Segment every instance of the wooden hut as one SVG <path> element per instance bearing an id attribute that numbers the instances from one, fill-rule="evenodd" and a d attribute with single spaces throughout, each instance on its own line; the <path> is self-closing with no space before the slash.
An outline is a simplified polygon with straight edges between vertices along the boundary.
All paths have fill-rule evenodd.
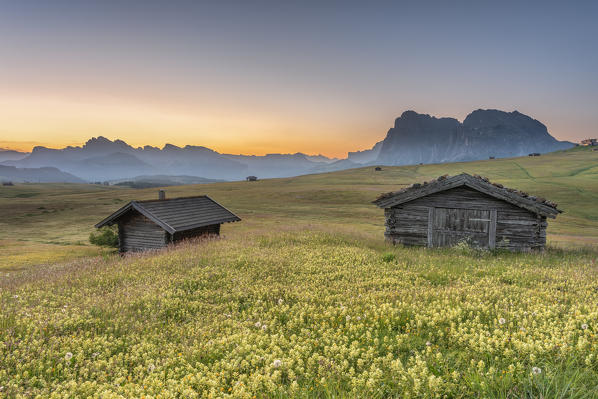
<path id="1" fill-rule="evenodd" d="M 255 176 L 247 176 L 246 179 L 246 181 L 256 181 L 259 179 Z"/>
<path id="2" fill-rule="evenodd" d="M 164 191 L 160 190 L 160 200 L 132 201 L 95 225 L 96 228 L 118 224 L 119 252 L 137 252 L 152 249 L 162 248 L 169 244 L 185 239 L 205 235 L 220 235 L 220 225 L 224 223 L 240 221 L 240 218 L 207 196 L 200 196 L 165 199 Z"/>
<path id="3" fill-rule="evenodd" d="M 465 174 L 451 177 L 443 176 L 434 181 L 421 184 L 415 184 L 402 190 L 382 195 L 374 203 L 385 210 L 386 226 L 385 238 L 394 243 L 435 247 L 452 246 L 463 241 L 474 247 L 494 249 L 494 248 L 521 251 L 544 248 L 546 241 L 547 218 L 554 218 L 561 212 L 555 203 L 489 182 L 487 178 Z"/>

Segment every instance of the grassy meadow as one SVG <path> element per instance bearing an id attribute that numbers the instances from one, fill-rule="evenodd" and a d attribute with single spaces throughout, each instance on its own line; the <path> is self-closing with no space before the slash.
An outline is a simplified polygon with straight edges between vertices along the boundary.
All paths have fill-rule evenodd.
<path id="1" fill-rule="evenodd" d="M 88 185 L 21 185 L 0 188 L 0 309 L 0 397 L 192 398 L 253 397 L 591 398 L 598 396 L 598 152 L 578 148 L 542 156 L 441 165 L 369 168 L 290 178 L 166 188 L 168 197 L 207 194 L 239 215 L 244 221 L 222 226 L 223 239 L 188 242 L 159 252 L 123 257 L 90 246 L 86 241 L 93 225 L 131 199 L 157 198 L 157 189 L 142 190 Z M 478 173 L 495 181 L 557 202 L 564 213 L 548 223 L 549 248 L 545 252 L 521 254 L 476 251 L 465 247 L 437 250 L 388 246 L 383 239 L 383 212 L 370 203 L 379 194 L 443 174 Z"/>

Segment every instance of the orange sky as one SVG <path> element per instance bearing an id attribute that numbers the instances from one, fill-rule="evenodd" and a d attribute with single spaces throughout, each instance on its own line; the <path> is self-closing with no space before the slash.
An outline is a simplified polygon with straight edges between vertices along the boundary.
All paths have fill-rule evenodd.
<path id="1" fill-rule="evenodd" d="M 477 2 L 461 7 L 443 1 L 434 4 L 394 2 L 383 5 L 355 2 L 188 2 L 175 6 L 168 2 L 93 2 L 35 1 L 0 2 L 0 146 L 29 151 L 36 144 L 55 148 L 82 144 L 94 135 L 121 139 L 135 146 L 202 145 L 224 153 L 262 154 L 299 152 L 344 157 L 349 152 L 373 147 L 405 110 L 460 119 L 477 108 L 517 110 L 542 122 L 556 139 L 576 141 L 598 135 L 598 51 L 596 47 L 598 2 L 572 6 L 565 2 L 538 5 L 519 1 L 516 12 L 500 3 Z"/>
<path id="2" fill-rule="evenodd" d="M 15 93 L 8 96 L 0 94 L 0 147 L 28 151 L 37 145 L 60 148 L 70 145 L 81 145 L 89 138 L 101 135 L 113 140 L 119 138 L 134 146 L 151 145 L 161 147 L 167 143 L 178 145 L 202 145 L 224 153 L 251 154 L 302 152 L 309 154 L 323 153 L 330 156 L 345 157 L 347 152 L 370 147 L 385 136 L 385 130 L 381 128 L 370 136 L 365 123 L 352 130 L 345 125 L 335 126 L 334 121 L 322 120 L 316 115 L 309 119 L 292 119 L 283 114 L 278 115 L 239 108 L 213 109 L 214 105 L 209 106 L 161 103 L 157 101 L 145 104 L 128 100 L 108 98 L 98 95 L 86 99 L 58 98 L 40 95 L 22 95 Z M 348 141 L 338 140 L 341 135 L 352 138 Z M 390 125 L 391 121 L 382 124 Z"/>
<path id="3" fill-rule="evenodd" d="M 0 147 L 29 152 L 36 144 L 52 148 L 62 148 L 69 145 L 79 146 L 92 137 L 103 136 L 112 140 L 121 139 L 133 146 L 151 145 L 161 147 L 167 143 L 178 145 L 202 145 L 223 153 L 244 154 L 289 153 L 324 154 L 331 157 L 345 158 L 348 152 L 370 148 L 374 143 L 384 138 L 394 119 L 409 106 L 396 111 L 381 109 L 377 114 L 363 113 L 353 104 L 345 105 L 347 110 L 331 107 L 327 114 L 316 109 L 302 117 L 295 114 L 293 108 L 280 107 L 275 111 L 269 112 L 259 107 L 245 108 L 239 103 L 205 104 L 191 101 L 174 103 L 156 97 L 151 100 L 123 96 L 113 97 L 100 93 L 89 94 L 83 93 L 60 96 L 44 93 L 14 93 L 0 95 Z M 567 139 L 568 134 L 558 134 L 571 130 L 584 131 L 584 121 L 561 114 L 546 114 L 546 118 L 556 121 L 552 127 L 548 124 L 549 131 L 558 138 Z M 449 113 L 442 113 L 436 103 L 437 110 L 413 109 L 437 116 L 452 116 L 461 120 L 474 108 L 451 109 Z M 536 118 L 546 123 L 542 118 L 532 114 Z M 328 113 L 337 115 L 333 119 Z"/>

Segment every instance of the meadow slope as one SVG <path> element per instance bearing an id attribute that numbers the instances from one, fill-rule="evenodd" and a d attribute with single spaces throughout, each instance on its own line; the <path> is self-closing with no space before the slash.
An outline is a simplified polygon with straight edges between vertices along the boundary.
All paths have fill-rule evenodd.
<path id="1" fill-rule="evenodd" d="M 87 185 L 19 185 L 0 192 L 2 258 L 0 281 L 0 397 L 95 397 L 100 398 L 257 397 L 598 398 L 598 253 L 595 248 L 598 232 L 598 153 L 577 149 L 538 157 L 456 164 L 387 168 L 380 172 L 367 168 L 294 178 L 167 188 L 168 197 L 207 193 L 244 218 L 242 222 L 223 226 L 224 239 L 188 242 L 159 252 L 122 257 L 86 245 L 90 226 L 131 199 L 154 198 L 157 190 L 135 190 Z M 542 253 L 479 252 L 465 247 L 437 250 L 388 246 L 383 239 L 383 214 L 369 202 L 381 192 L 394 190 L 412 182 L 464 171 L 485 175 L 498 182 L 555 200 L 566 213 L 549 223 L 550 248 Z"/>
<path id="2" fill-rule="evenodd" d="M 548 242 L 554 246 L 595 246 L 598 241 L 598 153 L 579 147 L 574 149 L 541 156 L 447 164 L 395 167 L 385 167 L 378 173 L 371 167 L 336 172 L 254 182 L 238 182 L 166 187 L 168 197 L 208 194 L 239 215 L 244 222 L 223 226 L 223 233 L 229 237 L 272 230 L 294 228 L 325 229 L 331 225 L 351 231 L 358 231 L 371 237 L 382 237 L 384 220 L 382 211 L 370 203 L 381 193 L 396 190 L 417 181 L 422 181 L 446 174 L 452 175 L 464 172 L 481 174 L 499 183 L 547 198 L 558 203 L 564 213 L 548 223 Z M 83 256 L 97 255 L 99 251 L 88 243 L 89 233 L 94 230 L 93 225 L 132 199 L 157 199 L 157 189 L 137 190 L 123 187 L 69 184 L 20 184 L 13 187 L 0 187 L 0 242 L 3 254 L 0 269 L 19 269 L 30 265 L 63 261 Z"/>

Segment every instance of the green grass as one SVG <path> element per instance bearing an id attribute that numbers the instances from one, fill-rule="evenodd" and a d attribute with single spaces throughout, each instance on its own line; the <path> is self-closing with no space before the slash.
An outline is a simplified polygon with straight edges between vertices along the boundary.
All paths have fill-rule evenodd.
<path id="1" fill-rule="evenodd" d="M 598 398 L 598 167 L 598 155 L 582 148 L 538 157 L 454 164 L 383 168 L 380 173 L 368 168 L 292 178 L 167 188 L 167 196 L 208 194 L 244 218 L 242 222 L 223 226 L 224 239 L 184 243 L 159 252 L 123 257 L 87 244 L 92 225 L 131 199 L 155 198 L 158 191 L 84 185 L 20 185 L 0 188 L 1 227 L 0 232 L 0 397 L 226 397 L 337 398 L 341 397 L 500 398 Z M 370 203 L 379 193 L 394 190 L 412 182 L 463 172 L 483 174 L 498 182 L 556 201 L 565 212 L 549 222 L 549 248 L 543 253 L 484 252 L 467 248 L 437 249 L 393 247 L 383 241 L 383 212 Z"/>

